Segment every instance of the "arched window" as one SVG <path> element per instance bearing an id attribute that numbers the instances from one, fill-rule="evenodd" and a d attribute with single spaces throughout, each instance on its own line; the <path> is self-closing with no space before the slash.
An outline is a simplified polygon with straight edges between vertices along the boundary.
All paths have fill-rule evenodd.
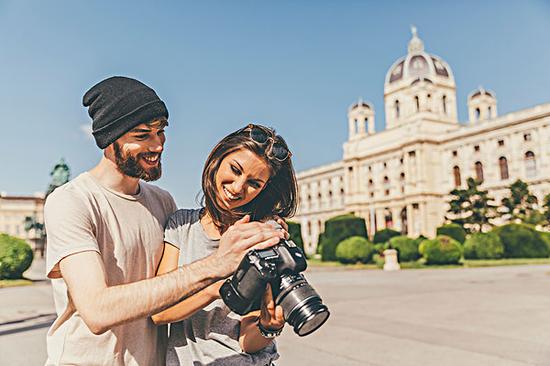
<path id="1" fill-rule="evenodd" d="M 537 174 L 536 160 L 535 155 L 532 151 L 529 151 L 525 153 L 525 158 L 524 156 L 525 161 L 526 177 L 531 178 L 536 176 Z"/>
<path id="2" fill-rule="evenodd" d="M 386 175 L 383 180 L 383 184 L 385 189 L 385 195 L 389 195 L 390 193 L 390 182 L 388 177 Z"/>
<path id="3" fill-rule="evenodd" d="M 483 167 L 482 163 L 478 161 L 478 162 L 475 163 L 475 167 L 476 179 L 479 183 L 483 182 L 484 178 L 483 173 Z"/>
<path id="4" fill-rule="evenodd" d="M 427 94 L 427 110 L 430 110 L 431 112 L 431 94 Z"/>
<path id="5" fill-rule="evenodd" d="M 395 105 L 395 116 L 397 120 L 400 116 L 400 111 L 399 100 L 395 100 L 394 107 Z"/>
<path id="6" fill-rule="evenodd" d="M 447 99 L 446 95 L 443 95 L 442 100 L 442 109 L 444 114 L 447 114 Z"/>
<path id="7" fill-rule="evenodd" d="M 416 108 L 417 113 L 420 109 L 420 105 L 419 98 L 420 97 L 416 96 L 415 95 L 414 100 L 415 98 Z"/>
<path id="8" fill-rule="evenodd" d="M 475 121 L 477 121 L 481 118 L 480 117 L 481 112 L 479 108 L 476 108 L 475 111 Z"/>
<path id="9" fill-rule="evenodd" d="M 492 107 L 490 106 L 488 106 L 487 113 L 488 118 L 491 118 L 492 112 Z"/>
<path id="10" fill-rule="evenodd" d="M 355 134 L 359 133 L 359 121 L 356 119 L 354 119 L 354 133 L 357 133 Z"/>
<path id="11" fill-rule="evenodd" d="M 454 180 L 455 187 L 459 187 L 461 184 L 461 178 L 460 169 L 458 166 L 454 166 L 453 168 L 453 172 Z"/>
<path id="12" fill-rule="evenodd" d="M 501 180 L 505 180 L 509 178 L 509 176 L 507 160 L 505 157 L 501 157 L 499 158 L 499 162 L 500 174 Z"/>

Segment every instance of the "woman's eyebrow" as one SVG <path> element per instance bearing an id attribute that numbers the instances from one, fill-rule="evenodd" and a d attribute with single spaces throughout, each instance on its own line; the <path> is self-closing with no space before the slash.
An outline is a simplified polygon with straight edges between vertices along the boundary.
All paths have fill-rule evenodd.
<path id="1" fill-rule="evenodd" d="M 242 171 L 244 170 L 240 163 L 235 159 L 233 159 L 233 161 L 237 166 L 238 164 L 239 169 Z"/>

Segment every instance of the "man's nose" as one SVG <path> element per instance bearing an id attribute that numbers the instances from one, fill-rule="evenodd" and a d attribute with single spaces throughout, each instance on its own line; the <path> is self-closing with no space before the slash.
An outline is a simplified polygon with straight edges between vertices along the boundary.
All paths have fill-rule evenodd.
<path id="1" fill-rule="evenodd" d="M 163 151 L 164 141 L 164 139 L 160 136 L 155 136 L 151 141 L 151 143 L 149 147 L 149 151 L 159 153 Z"/>

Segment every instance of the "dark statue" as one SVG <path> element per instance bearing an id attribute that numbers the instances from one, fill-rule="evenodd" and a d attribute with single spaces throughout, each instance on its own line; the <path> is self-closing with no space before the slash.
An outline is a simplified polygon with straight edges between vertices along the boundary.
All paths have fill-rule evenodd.
<path id="1" fill-rule="evenodd" d="M 51 173 L 52 179 L 50 183 L 46 193 L 46 197 L 51 193 L 57 188 L 68 182 L 70 178 L 70 169 L 63 158 L 62 157 L 60 161 L 55 166 Z"/>

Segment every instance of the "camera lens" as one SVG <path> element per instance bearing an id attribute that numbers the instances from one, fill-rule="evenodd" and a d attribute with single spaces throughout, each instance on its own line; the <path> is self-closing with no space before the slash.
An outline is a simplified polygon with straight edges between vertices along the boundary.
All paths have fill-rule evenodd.
<path id="1" fill-rule="evenodd" d="M 322 302 L 321 298 L 301 274 L 296 273 L 282 275 L 279 289 L 279 293 L 276 298 L 276 303 L 282 306 L 286 320 L 294 329 L 295 333 L 300 336 L 304 336 L 313 332 L 323 325 L 328 318 L 330 314 L 327 307 Z"/>

